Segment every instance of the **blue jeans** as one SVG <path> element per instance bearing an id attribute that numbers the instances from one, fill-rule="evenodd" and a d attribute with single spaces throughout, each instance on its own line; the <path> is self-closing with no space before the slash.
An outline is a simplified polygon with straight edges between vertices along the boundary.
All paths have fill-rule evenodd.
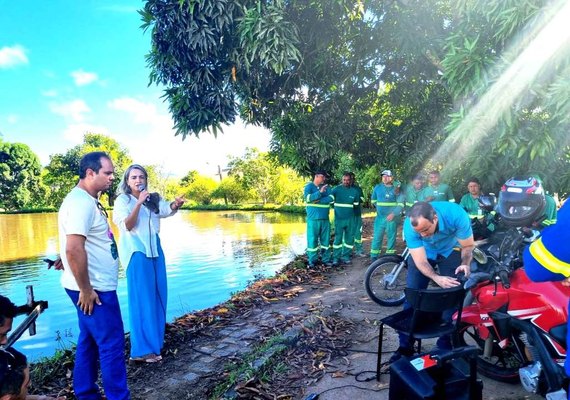
<path id="1" fill-rule="evenodd" d="M 118 299 L 116 291 L 102 292 L 97 291 L 101 305 L 95 304 L 92 315 L 87 315 L 82 312 L 77 305 L 80 292 L 66 289 L 67 293 L 76 307 L 80 331 L 77 345 L 73 378 L 75 395 L 80 400 L 101 400 L 101 395 L 96 382 L 98 377 L 97 366 L 99 360 L 102 374 L 104 391 L 108 400 L 126 400 L 130 397 L 128 389 L 124 351 L 125 347 L 124 330 Z"/>
<path id="2" fill-rule="evenodd" d="M 461 263 L 461 251 L 454 250 L 448 257 L 438 256 L 436 260 L 428 260 L 432 267 L 438 266 L 439 274 L 444 276 L 455 277 L 455 270 Z M 407 274 L 406 287 L 414 289 L 427 289 L 430 279 L 419 271 L 411 256 L 408 259 L 408 270 Z M 441 336 L 437 341 L 436 346 L 442 349 L 452 349 L 452 344 L 450 335 Z M 400 347 L 409 348 L 412 344 L 409 339 L 409 336 L 399 332 Z M 450 320 L 456 310 L 452 309 L 444 312 L 442 316 L 444 320 Z M 403 306 L 404 310 L 412 307 L 406 300 Z"/>

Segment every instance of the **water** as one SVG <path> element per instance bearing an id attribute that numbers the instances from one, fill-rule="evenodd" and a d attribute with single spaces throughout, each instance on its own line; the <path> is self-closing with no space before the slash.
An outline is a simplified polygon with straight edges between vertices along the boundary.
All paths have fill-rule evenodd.
<path id="1" fill-rule="evenodd" d="M 231 293 L 241 290 L 258 275 L 268 276 L 273 274 L 305 249 L 305 216 L 264 212 L 237 212 L 233 211 L 211 212 L 181 211 L 172 217 L 162 220 L 161 239 L 167 262 L 168 292 L 167 320 L 171 322 L 175 318 L 189 312 L 209 307 L 229 299 Z M 8 297 L 18 305 L 26 303 L 25 286 L 33 285 L 36 300 L 48 300 L 49 308 L 37 319 L 37 334 L 31 338 L 26 332 L 15 346 L 34 360 L 44 356 L 51 356 L 59 346 L 68 346 L 76 341 L 78 330 L 75 310 L 59 282 L 60 272 L 48 269 L 41 259 L 47 257 L 54 259 L 58 255 L 57 213 L 43 214 L 0 215 L 0 230 L 2 237 L 0 244 L 0 294 Z M 118 291 L 126 331 L 128 329 L 128 316 L 125 274 L 121 267 Z M 14 327 L 25 317 L 15 318 Z M 116 236 L 119 231 L 113 226 Z"/>

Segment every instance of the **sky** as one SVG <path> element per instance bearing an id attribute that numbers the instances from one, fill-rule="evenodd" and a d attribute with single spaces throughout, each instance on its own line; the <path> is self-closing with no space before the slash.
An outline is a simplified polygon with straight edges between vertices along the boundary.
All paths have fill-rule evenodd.
<path id="1" fill-rule="evenodd" d="M 0 0 L 0 105 L 0 139 L 6 142 L 27 144 L 38 157 L 43 165 L 48 164 L 50 155 L 64 152 L 82 142 L 85 132 L 101 133 L 110 136 L 127 149 L 134 163 L 159 165 L 168 175 L 180 177 L 192 169 L 208 175 L 216 174 L 218 165 L 227 166 L 228 156 L 241 157 L 247 147 L 256 147 L 262 151 L 268 150 L 270 135 L 264 128 L 247 126 L 240 122 L 224 128 L 217 138 L 204 131 L 199 138 L 190 135 L 183 141 L 172 128 L 173 122 L 168 111 L 168 104 L 161 99 L 163 88 L 148 84 L 149 70 L 146 65 L 145 56 L 150 50 L 150 32 L 140 29 L 141 21 L 137 10 L 143 8 L 144 2 L 137 0 L 26 0 L 20 1 Z"/>

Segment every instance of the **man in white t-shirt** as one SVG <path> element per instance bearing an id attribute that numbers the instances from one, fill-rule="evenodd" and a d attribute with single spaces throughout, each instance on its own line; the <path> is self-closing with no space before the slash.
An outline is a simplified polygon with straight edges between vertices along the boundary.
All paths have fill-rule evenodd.
<path id="1" fill-rule="evenodd" d="M 97 382 L 97 360 L 100 364 L 105 394 L 108 400 L 129 400 L 124 353 L 124 329 L 116 290 L 118 278 L 118 257 L 116 244 L 108 222 L 107 213 L 98 200 L 100 193 L 109 189 L 114 179 L 114 168 L 111 160 L 107 154 L 102 152 L 93 152 L 84 155 L 80 162 L 79 175 L 80 181 L 65 198 L 60 208 L 58 218 L 61 257 L 64 269 L 61 282 L 77 309 L 80 333 L 78 338 L 74 371 L 74 389 L 76 397 L 80 400 L 100 400 L 101 396 Z"/>

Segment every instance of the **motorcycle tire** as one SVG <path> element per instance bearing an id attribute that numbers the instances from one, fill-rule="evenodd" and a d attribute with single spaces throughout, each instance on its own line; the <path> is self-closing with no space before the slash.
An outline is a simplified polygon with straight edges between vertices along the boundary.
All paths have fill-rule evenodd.
<path id="1" fill-rule="evenodd" d="M 458 346 L 477 346 L 479 349 L 479 356 L 477 362 L 477 369 L 480 374 L 496 381 L 513 384 L 520 382 L 519 374 L 519 370 L 524 364 L 517 352 L 515 347 L 512 343 L 504 349 L 500 349 L 497 343 L 493 345 L 492 357 L 488 358 L 483 356 L 483 351 L 485 344 L 485 340 L 479 337 L 475 326 L 461 323 L 458 332 Z"/>
<path id="2" fill-rule="evenodd" d="M 404 289 L 406 285 L 406 276 L 407 268 L 405 265 L 396 280 L 395 285 L 391 287 L 386 287 L 383 283 L 385 275 L 390 273 L 398 264 L 406 262 L 400 255 L 385 255 L 372 262 L 365 273 L 364 285 L 367 293 L 370 298 L 379 305 L 391 307 L 402 305 L 405 299 Z"/>

